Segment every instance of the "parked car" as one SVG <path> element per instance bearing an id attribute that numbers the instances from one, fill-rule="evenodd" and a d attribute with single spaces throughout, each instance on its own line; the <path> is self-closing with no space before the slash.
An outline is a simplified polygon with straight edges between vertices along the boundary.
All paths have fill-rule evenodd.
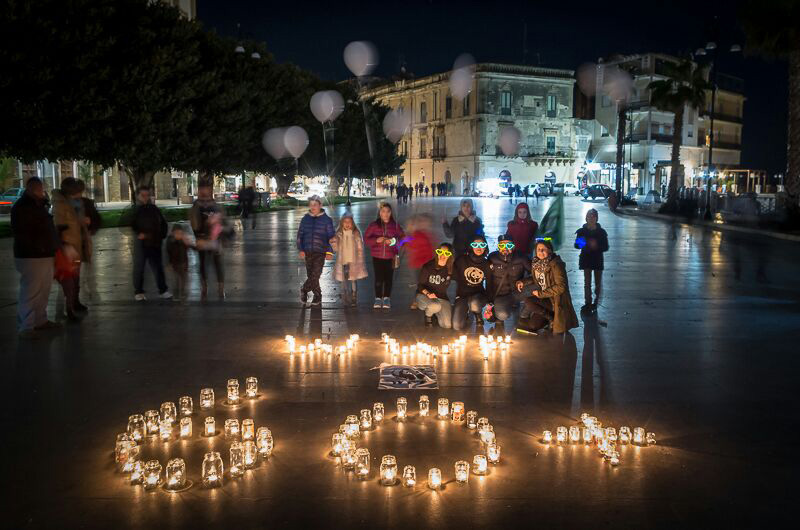
<path id="1" fill-rule="evenodd" d="M 580 193 L 575 185 L 571 183 L 556 183 L 553 187 L 553 193 L 562 193 L 566 195 L 576 195 L 574 196 L 580 195 Z"/>
<path id="2" fill-rule="evenodd" d="M 551 189 L 549 185 L 545 183 L 541 183 L 537 184 L 532 184 L 528 185 L 528 192 L 529 196 L 534 196 L 537 188 L 540 196 L 547 196 L 551 195 Z"/>
<path id="3" fill-rule="evenodd" d="M 600 184 L 593 184 L 588 186 L 582 190 L 582 196 L 586 199 L 591 199 L 593 200 L 599 198 L 606 199 L 615 193 L 608 185 Z"/>
<path id="4" fill-rule="evenodd" d="M 294 182 L 290 184 L 288 189 L 288 193 L 292 195 L 304 195 L 308 192 L 308 188 L 301 182 Z"/>
<path id="5" fill-rule="evenodd" d="M 11 188 L 0 194 L 0 213 L 5 214 L 10 213 L 11 208 L 16 201 L 24 194 L 24 188 Z"/>

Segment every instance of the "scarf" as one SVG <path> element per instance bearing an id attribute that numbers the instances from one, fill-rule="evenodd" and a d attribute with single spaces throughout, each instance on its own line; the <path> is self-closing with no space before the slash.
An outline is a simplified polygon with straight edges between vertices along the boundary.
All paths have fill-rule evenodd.
<path id="1" fill-rule="evenodd" d="M 548 272 L 553 260 L 554 256 L 550 254 L 549 258 L 541 259 L 534 257 L 532 264 L 532 274 L 539 285 L 541 290 L 545 290 L 548 288 L 547 284 L 546 273 Z"/>

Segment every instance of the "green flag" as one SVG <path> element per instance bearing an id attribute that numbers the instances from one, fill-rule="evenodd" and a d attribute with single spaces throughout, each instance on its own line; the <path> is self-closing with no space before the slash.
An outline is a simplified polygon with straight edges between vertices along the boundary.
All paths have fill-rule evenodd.
<path id="1" fill-rule="evenodd" d="M 537 239 L 550 239 L 552 243 L 554 250 L 558 250 L 563 242 L 564 232 L 564 219 L 563 194 L 558 193 L 553 202 L 539 224 L 536 236 Z"/>

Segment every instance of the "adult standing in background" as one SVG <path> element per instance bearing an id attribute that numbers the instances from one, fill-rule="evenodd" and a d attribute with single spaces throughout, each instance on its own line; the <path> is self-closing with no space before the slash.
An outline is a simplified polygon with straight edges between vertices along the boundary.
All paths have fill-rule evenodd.
<path id="1" fill-rule="evenodd" d="M 193 204 L 190 210 L 190 222 L 197 242 L 199 269 L 201 280 L 201 299 L 207 299 L 208 284 L 206 270 L 206 263 L 209 259 L 213 262 L 218 284 L 218 298 L 225 299 L 224 282 L 224 271 L 221 245 L 218 240 L 221 223 L 222 210 L 213 198 L 213 188 L 207 183 L 202 183 L 198 188 L 198 197 Z"/>
<path id="2" fill-rule="evenodd" d="M 467 247 L 476 235 L 483 235 L 483 225 L 482 221 L 475 213 L 472 199 L 463 199 L 460 203 L 460 211 L 449 224 L 445 219 L 443 222 L 444 231 L 447 237 L 453 238 L 453 246 L 456 257 L 460 256 L 466 253 Z"/>
<path id="3" fill-rule="evenodd" d="M 15 267 L 20 275 L 20 284 L 17 307 L 17 325 L 20 338 L 34 338 L 38 331 L 62 327 L 47 319 L 47 306 L 54 273 L 54 258 L 58 242 L 53 220 L 49 212 L 44 188 L 41 180 L 37 177 L 32 177 L 27 181 L 24 194 L 12 205 L 10 217 L 11 227 L 14 240 L 13 247 Z"/>
<path id="4" fill-rule="evenodd" d="M 172 295 L 167 287 L 163 263 L 162 250 L 162 242 L 167 235 L 168 225 L 159 208 L 150 201 L 150 188 L 143 186 L 137 190 L 137 203 L 133 213 L 132 228 L 136 238 L 134 242 L 134 267 L 133 276 L 136 301 L 146 301 L 144 286 L 144 274 L 145 264 L 149 263 L 154 276 L 161 299 L 171 299 Z"/>
<path id="5" fill-rule="evenodd" d="M 86 312 L 88 308 L 79 301 L 80 288 L 80 271 L 81 263 L 90 261 L 92 252 L 92 243 L 88 228 L 90 219 L 85 216 L 83 205 L 81 183 L 73 177 L 67 177 L 61 183 L 61 188 L 53 191 L 53 214 L 54 222 L 66 256 L 73 262 L 73 270 L 68 274 L 60 275 L 59 280 L 65 296 L 65 307 L 67 318 L 71 320 L 78 320 L 78 313 Z"/>

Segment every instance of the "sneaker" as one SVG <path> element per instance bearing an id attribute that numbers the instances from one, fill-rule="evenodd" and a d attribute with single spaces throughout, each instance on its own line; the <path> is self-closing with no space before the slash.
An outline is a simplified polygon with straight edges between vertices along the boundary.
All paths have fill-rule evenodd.
<path id="1" fill-rule="evenodd" d="M 63 324 L 47 320 L 44 323 L 34 327 L 35 330 L 52 330 L 59 329 L 63 328 Z"/>
<path id="2" fill-rule="evenodd" d="M 384 297 L 383 300 L 383 309 L 387 310 L 391 309 L 391 302 L 389 297 Z"/>
<path id="3" fill-rule="evenodd" d="M 382 307 L 382 299 L 376 296 L 373 306 L 374 309 L 381 309 Z"/>
<path id="4" fill-rule="evenodd" d="M 221 283 L 218 287 L 218 299 L 220 300 L 224 300 L 226 299 L 226 295 L 224 287 Z"/>
<path id="5" fill-rule="evenodd" d="M 300 294 L 300 300 L 303 304 L 307 304 L 308 293 L 304 291 L 301 291 Z"/>
<path id="6" fill-rule="evenodd" d="M 168 290 L 161 293 L 159 294 L 159 298 L 166 300 L 171 299 L 173 298 L 173 294 Z"/>
<path id="7" fill-rule="evenodd" d="M 314 294 L 312 302 L 309 304 L 313 307 L 320 307 L 321 305 L 321 295 L 315 294 Z"/>
<path id="8" fill-rule="evenodd" d="M 137 293 L 134 298 L 136 302 L 137 301 L 146 301 L 147 299 L 144 293 Z"/>

